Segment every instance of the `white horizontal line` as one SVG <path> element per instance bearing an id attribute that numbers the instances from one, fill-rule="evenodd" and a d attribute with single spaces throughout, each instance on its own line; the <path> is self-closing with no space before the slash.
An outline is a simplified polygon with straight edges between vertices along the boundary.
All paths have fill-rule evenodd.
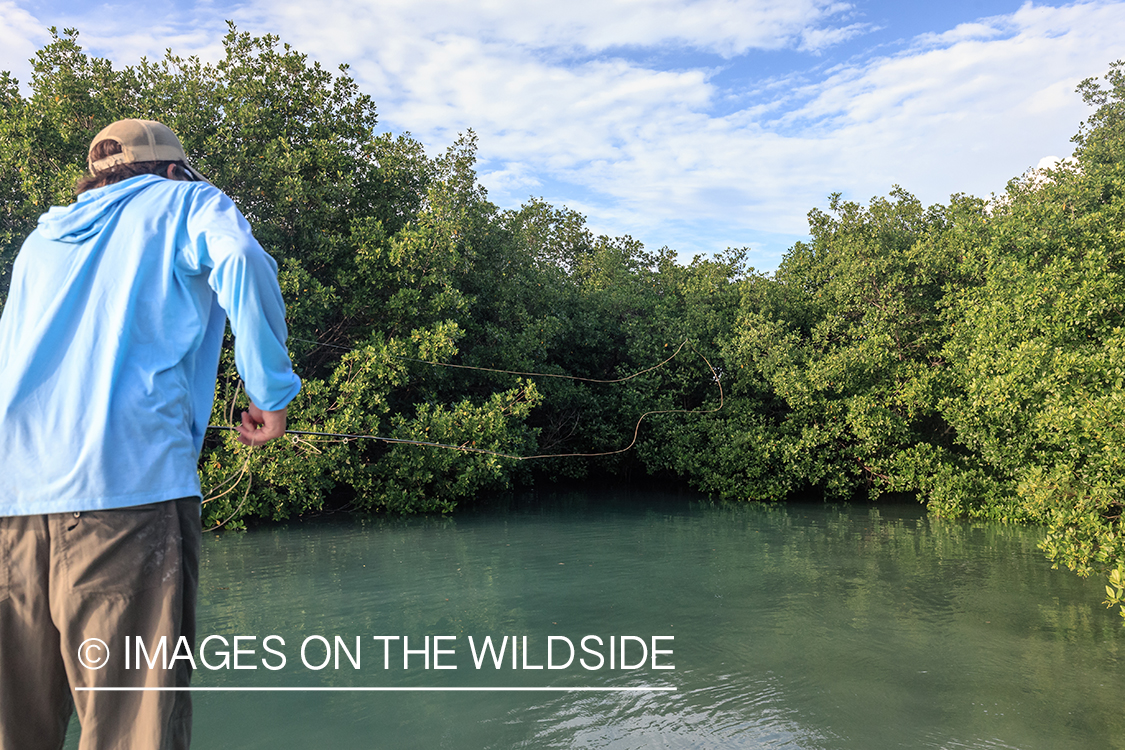
<path id="1" fill-rule="evenodd" d="M 651 686 L 629 687 L 515 687 L 505 686 L 503 687 L 142 687 L 138 688 L 120 687 L 76 687 L 75 691 L 102 692 L 669 692 L 676 691 L 677 687 Z"/>

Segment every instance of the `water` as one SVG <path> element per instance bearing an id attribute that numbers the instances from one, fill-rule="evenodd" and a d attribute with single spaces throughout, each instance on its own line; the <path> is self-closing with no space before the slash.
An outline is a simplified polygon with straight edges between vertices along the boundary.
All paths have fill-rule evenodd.
<path id="1" fill-rule="evenodd" d="M 676 687 L 675 692 L 324 692 L 196 693 L 195 748 L 857 748 L 1125 748 L 1125 628 L 1100 603 L 1101 583 L 1051 569 L 1035 546 L 1042 532 L 1032 529 L 937 521 L 913 506 L 719 505 L 677 496 L 602 493 L 558 496 L 444 518 L 320 521 L 204 538 L 199 635 L 250 636 L 239 664 L 257 669 L 198 669 L 196 686 L 355 687 Z M 301 663 L 301 643 L 311 635 L 342 639 L 352 652 L 360 635 L 361 669 L 347 661 L 315 671 Z M 609 637 L 632 636 L 671 652 L 636 669 L 609 669 Z M 513 670 L 508 650 L 499 669 L 488 659 L 477 669 L 467 640 L 516 636 L 522 651 Z M 446 636 L 437 663 L 458 669 L 426 669 L 419 653 L 403 669 L 401 641 L 375 641 L 372 636 L 406 636 L 419 652 L 425 636 Z M 565 636 L 579 651 L 567 669 L 523 669 L 522 637 L 528 637 L 527 666 L 546 665 L 548 637 Z M 280 663 L 260 645 L 270 633 L 284 638 L 285 668 L 269 671 L 262 662 Z M 601 637 L 601 669 L 587 669 L 600 659 L 579 649 L 586 635 Z M 322 644 L 313 640 L 305 655 L 314 667 L 327 656 Z M 628 664 L 641 661 L 639 640 L 626 640 Z M 552 658 L 566 661 L 566 643 L 558 640 Z"/>

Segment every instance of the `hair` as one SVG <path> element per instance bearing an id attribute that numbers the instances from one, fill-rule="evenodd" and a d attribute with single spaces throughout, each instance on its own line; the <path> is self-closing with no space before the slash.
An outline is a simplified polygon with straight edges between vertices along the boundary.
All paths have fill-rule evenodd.
<path id="1" fill-rule="evenodd" d="M 117 164 L 92 174 L 85 174 L 77 180 L 74 190 L 76 196 L 89 190 L 117 183 L 138 175 L 149 174 L 166 177 L 169 165 L 175 165 L 184 171 L 184 178 L 189 180 L 194 179 L 186 171 L 186 165 L 181 161 L 149 161 Z M 122 152 L 120 144 L 114 140 L 107 139 L 98 142 L 91 148 L 90 161 L 94 162 Z"/>

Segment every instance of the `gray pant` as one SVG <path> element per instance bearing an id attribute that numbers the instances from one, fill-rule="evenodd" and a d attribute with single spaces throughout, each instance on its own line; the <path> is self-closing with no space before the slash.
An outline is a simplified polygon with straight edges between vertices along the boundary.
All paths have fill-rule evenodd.
<path id="1" fill-rule="evenodd" d="M 194 650 L 196 598 L 201 535 L 199 498 L 187 498 L 115 510 L 0 518 L 0 750 L 56 750 L 62 746 L 71 712 L 76 711 L 82 728 L 80 750 L 160 750 L 190 746 L 191 704 L 189 692 L 75 690 L 87 687 L 187 687 L 191 679 L 190 663 L 182 659 L 148 668 L 163 635 L 168 658 L 183 635 Z M 134 648 L 138 637 L 142 640 L 147 658 Z M 130 646 L 126 668 L 126 637 Z"/>

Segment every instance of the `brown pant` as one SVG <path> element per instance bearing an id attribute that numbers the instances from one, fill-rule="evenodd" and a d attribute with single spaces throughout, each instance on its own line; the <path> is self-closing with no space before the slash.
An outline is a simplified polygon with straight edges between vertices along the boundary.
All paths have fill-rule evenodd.
<path id="1" fill-rule="evenodd" d="M 81 687 L 188 687 L 192 670 L 187 660 L 177 659 L 167 668 L 148 668 L 162 636 L 166 636 L 166 654 L 170 658 L 182 635 L 194 650 L 196 597 L 201 536 L 199 498 L 189 498 L 115 510 L 0 518 L 0 750 L 56 750 L 62 746 L 71 712 L 75 709 L 82 728 L 80 750 L 160 750 L 190 746 L 191 704 L 189 692 L 155 691 L 83 691 Z M 149 658 L 137 664 L 136 638 L 141 638 Z M 126 670 L 126 637 L 131 647 Z"/>

